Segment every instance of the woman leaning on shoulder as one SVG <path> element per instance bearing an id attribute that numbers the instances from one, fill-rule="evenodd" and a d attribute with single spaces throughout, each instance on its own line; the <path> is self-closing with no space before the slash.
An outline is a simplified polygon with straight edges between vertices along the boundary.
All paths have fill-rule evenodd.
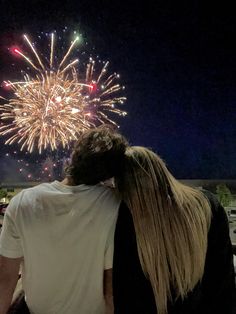
<path id="1" fill-rule="evenodd" d="M 227 218 L 224 210 L 211 193 L 188 187 L 176 180 L 168 170 L 161 158 L 149 149 L 142 147 L 129 147 L 126 152 L 123 170 L 116 178 L 116 183 L 124 201 L 120 209 L 115 236 L 115 249 L 113 265 L 113 286 L 115 314 L 178 314 L 214 314 L 219 313 L 226 314 L 233 313 L 233 302 L 236 297 L 235 288 L 232 249 L 229 234 Z"/>

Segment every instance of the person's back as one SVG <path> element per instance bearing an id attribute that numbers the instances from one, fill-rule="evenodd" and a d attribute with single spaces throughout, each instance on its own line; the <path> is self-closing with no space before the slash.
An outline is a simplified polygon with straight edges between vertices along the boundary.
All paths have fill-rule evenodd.
<path id="1" fill-rule="evenodd" d="M 227 218 L 224 210 L 213 195 L 207 191 L 203 191 L 210 201 L 213 215 L 210 229 L 208 235 L 208 247 L 204 274 L 201 282 L 194 287 L 183 300 L 179 298 L 173 302 L 168 302 L 168 314 L 236 314 L 236 293 L 234 279 L 232 260 L 232 249 L 227 228 Z M 124 203 L 120 207 L 116 228 L 114 248 L 113 271 L 113 287 L 115 310 L 115 314 L 156 314 L 158 313 L 150 280 L 146 278 L 143 272 L 138 255 L 137 242 L 132 216 L 130 211 Z"/>
<path id="2" fill-rule="evenodd" d="M 10 258 L 24 256 L 23 271 L 22 275 L 27 304 L 31 312 L 36 314 L 59 313 L 68 313 L 72 314 L 83 313 L 104 313 L 104 298 L 102 292 L 104 269 L 112 269 L 112 239 L 111 235 L 114 231 L 119 205 L 119 201 L 112 190 L 101 185 L 89 186 L 85 185 L 73 186 L 68 186 L 56 181 L 50 184 L 46 183 L 30 189 L 24 190 L 13 199 L 7 211 L 5 229 L 9 228 L 10 223 L 12 235 L 21 239 L 16 245 L 5 233 L 3 228 L 2 240 L 4 248 L 1 244 L 0 253 Z"/>
<path id="3" fill-rule="evenodd" d="M 23 191 L 14 198 L 7 209 L 0 240 L 0 314 L 5 314 L 9 308 L 18 277 L 20 265 L 23 261 L 23 286 L 26 296 L 26 302 L 31 312 L 35 314 L 102 314 L 113 311 L 112 290 L 113 241 L 118 208 L 120 202 L 113 189 L 104 186 L 99 183 L 107 180 L 120 171 L 125 150 L 128 142 L 119 134 L 107 127 L 101 127 L 84 132 L 75 144 L 70 163 L 66 169 L 66 177 L 61 183 L 57 182 L 43 184 L 33 188 Z"/>
<path id="4" fill-rule="evenodd" d="M 126 151 L 126 157 L 122 171 L 116 176 L 116 182 L 123 199 L 127 206 L 123 204 L 120 210 L 116 228 L 113 273 L 113 286 L 115 313 L 126 314 L 172 314 L 200 314 L 233 313 L 235 290 L 232 248 L 230 241 L 227 218 L 223 207 L 208 193 L 184 185 L 173 177 L 160 157 L 147 148 L 141 147 L 129 147 Z"/>

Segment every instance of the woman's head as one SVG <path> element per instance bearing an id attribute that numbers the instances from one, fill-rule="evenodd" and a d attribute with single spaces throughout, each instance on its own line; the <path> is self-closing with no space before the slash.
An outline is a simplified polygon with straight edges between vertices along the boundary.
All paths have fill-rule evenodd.
<path id="1" fill-rule="evenodd" d="M 115 131 L 110 127 L 106 126 L 103 126 L 86 131 L 82 134 L 76 143 L 72 153 L 71 162 L 66 171 L 67 175 L 71 176 L 75 184 L 85 184 L 92 185 L 108 179 L 116 175 L 121 169 L 124 158 L 126 148 L 128 145 L 127 140 L 120 134 Z"/>
<path id="2" fill-rule="evenodd" d="M 160 157 L 150 150 L 143 147 L 131 147 L 126 149 L 126 156 L 123 169 L 116 178 L 118 188 L 129 208 L 132 214 L 135 229 L 136 233 L 138 252 L 143 271 L 150 281 L 152 286 L 159 314 L 167 313 L 167 302 L 179 297 L 184 298 L 188 292 L 192 289 L 202 277 L 204 268 L 207 245 L 207 236 L 210 220 L 210 208 L 208 202 L 204 196 L 200 191 L 193 189 L 182 184 L 173 177 Z"/>
<path id="3" fill-rule="evenodd" d="M 126 148 L 125 161 L 122 170 L 117 178 L 117 182 L 118 188 L 122 193 L 126 193 L 126 187 L 128 183 L 130 189 L 134 190 L 138 189 L 140 193 L 145 189 L 146 194 L 150 189 L 156 193 L 161 193 L 161 197 L 171 194 L 170 186 L 171 180 L 174 179 L 168 170 L 163 160 L 159 156 L 149 149 L 144 147 L 138 146 L 135 146 Z"/>

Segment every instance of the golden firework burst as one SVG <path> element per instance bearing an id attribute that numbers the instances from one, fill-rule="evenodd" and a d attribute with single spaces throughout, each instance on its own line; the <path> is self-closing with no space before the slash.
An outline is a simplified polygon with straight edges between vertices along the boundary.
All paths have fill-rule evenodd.
<path id="1" fill-rule="evenodd" d="M 55 65 L 55 57 L 54 53 L 55 49 L 55 35 L 51 33 L 50 48 L 50 58 L 48 64 L 43 62 L 27 35 L 24 35 L 24 39 L 33 53 L 35 61 L 18 49 L 14 49 L 15 53 L 24 58 L 34 71 L 34 75 L 26 73 L 22 81 L 13 82 L 9 81 L 5 82 L 6 86 L 10 86 L 15 96 L 0 106 L 0 115 L 1 119 L 4 123 L 0 128 L 0 135 L 9 137 L 5 143 L 10 144 L 17 142 L 22 150 L 26 148 L 30 152 L 37 148 L 39 153 L 48 148 L 55 150 L 61 144 L 64 148 L 69 147 L 70 143 L 78 138 L 81 132 L 98 124 L 105 123 L 111 123 L 117 126 L 116 122 L 109 118 L 106 112 L 112 112 L 124 116 L 128 113 L 116 107 L 119 104 L 123 104 L 126 99 L 125 97 L 115 96 L 124 88 L 117 83 L 119 75 L 115 73 L 108 75 L 107 72 L 108 62 L 104 62 L 99 72 L 95 71 L 95 62 L 91 57 L 86 65 L 84 73 L 79 74 L 76 66 L 79 61 L 78 59 L 68 62 L 68 58 L 79 39 L 78 37 L 72 42 L 59 65 Z"/>

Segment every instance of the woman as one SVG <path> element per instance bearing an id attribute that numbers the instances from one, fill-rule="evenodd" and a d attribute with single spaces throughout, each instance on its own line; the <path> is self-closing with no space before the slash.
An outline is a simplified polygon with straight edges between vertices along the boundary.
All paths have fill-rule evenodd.
<path id="1" fill-rule="evenodd" d="M 170 313 L 174 314 L 233 313 L 233 302 L 235 290 L 232 250 L 228 230 L 228 223 L 224 210 L 212 195 L 208 192 L 202 192 L 184 185 L 175 179 L 167 169 L 163 161 L 154 153 L 145 147 L 131 147 L 126 150 L 126 159 L 123 170 L 116 178 L 117 186 L 128 208 L 124 205 L 120 208 L 115 237 L 115 250 L 113 263 L 113 286 L 115 314 L 163 314 Z"/>

